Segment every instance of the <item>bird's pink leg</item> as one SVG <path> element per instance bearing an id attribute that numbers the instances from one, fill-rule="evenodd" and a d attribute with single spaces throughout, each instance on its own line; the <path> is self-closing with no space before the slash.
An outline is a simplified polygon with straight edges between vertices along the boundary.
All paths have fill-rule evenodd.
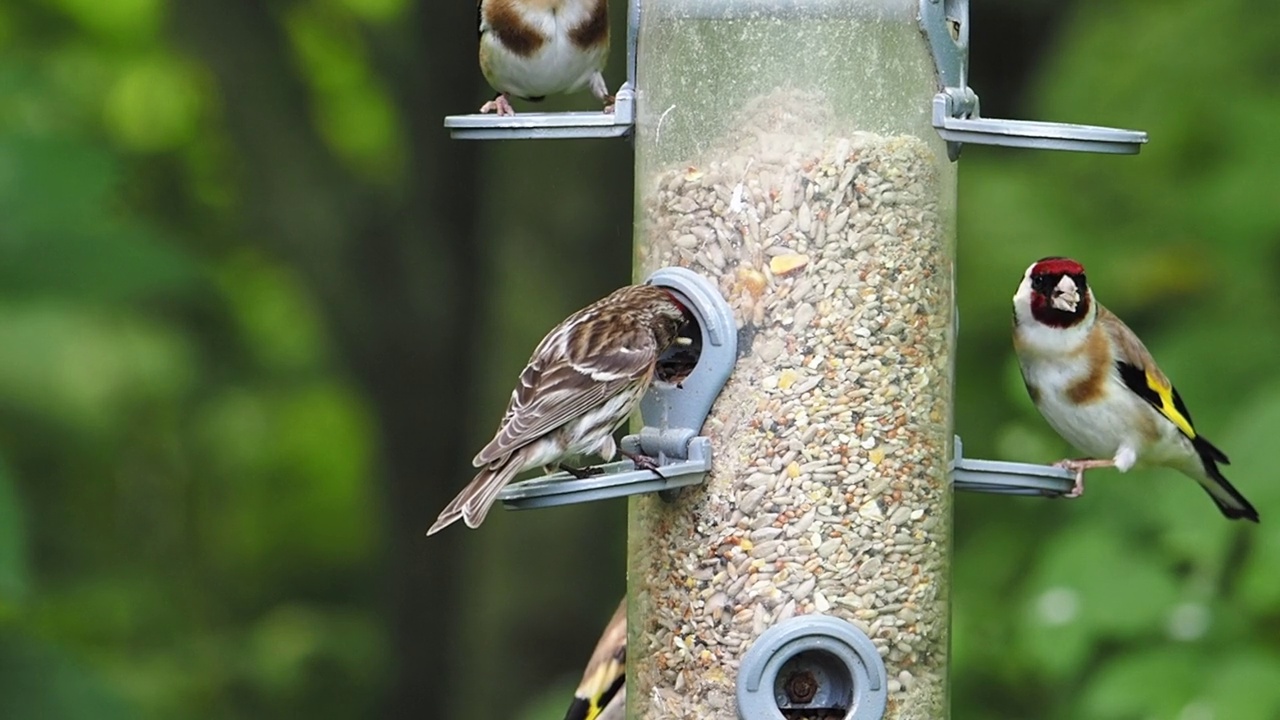
<path id="1" fill-rule="evenodd" d="M 1054 467 L 1067 469 L 1075 472 L 1075 484 L 1072 491 L 1066 494 L 1065 497 L 1074 498 L 1082 496 L 1084 488 L 1083 478 L 1085 470 L 1098 468 L 1115 467 L 1115 459 L 1100 460 L 1096 459 L 1064 459 L 1054 464 Z"/>
<path id="2" fill-rule="evenodd" d="M 515 114 L 514 110 L 510 104 L 508 99 L 505 93 L 500 93 L 492 100 L 481 106 L 479 113 L 486 113 L 495 112 L 500 116 L 511 116 Z"/>

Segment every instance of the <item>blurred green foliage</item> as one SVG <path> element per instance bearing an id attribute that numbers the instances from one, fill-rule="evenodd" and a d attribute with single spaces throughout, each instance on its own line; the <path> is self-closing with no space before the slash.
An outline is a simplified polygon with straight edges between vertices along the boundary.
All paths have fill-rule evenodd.
<path id="1" fill-rule="evenodd" d="M 1152 137 L 1139 157 L 1130 159 L 1039 153 L 1001 154 L 970 151 L 961 166 L 960 293 L 962 327 L 956 422 L 970 452 L 1042 463 L 1074 452 L 1050 431 L 1027 400 L 1008 346 L 1008 302 L 1020 272 L 1037 257 L 1059 253 L 1082 260 L 1101 301 L 1132 324 L 1179 387 L 1201 430 L 1233 458 L 1227 475 L 1261 509 L 1261 526 L 1224 521 L 1196 483 L 1170 471 L 1097 472 L 1082 499 L 1066 503 L 962 496 L 957 502 L 952 716 L 960 720 L 1018 717 L 1112 720 L 1280 717 L 1280 583 L 1277 579 L 1280 493 L 1270 450 L 1280 432 L 1280 294 L 1274 279 L 1280 266 L 1280 167 L 1271 160 L 1280 154 L 1280 79 L 1274 69 L 1280 6 L 1183 0 L 1157 5 L 1127 0 L 1113 3 L 1079 3 L 1036 84 L 1034 110 L 1042 118 L 1142 128 Z"/>
<path id="2" fill-rule="evenodd" d="M 368 483 L 374 427 L 363 399 L 333 371 L 324 322 L 290 268 L 263 254 L 253 239 L 203 236 L 199 215 L 174 216 L 186 192 L 214 212 L 236 193 L 219 174 L 216 102 L 200 64 L 169 48 L 162 0 L 105 3 L 64 0 L 0 5 L 0 504 L 0 718 L 355 717 L 369 714 L 385 681 L 385 630 L 370 608 L 378 565 L 374 488 Z"/>
<path id="3" fill-rule="evenodd" d="M 243 234 L 237 219 L 257 211 L 236 177 L 253 163 L 228 136 L 226 98 L 206 62 L 175 39 L 168 0 L 25 0 L 0 5 L 0 718 L 371 717 L 381 705 L 396 659 L 380 585 L 410 569 L 388 566 L 377 458 L 386 420 L 350 375 L 314 282 L 261 237 Z M 1084 261 L 1101 299 L 1138 329 L 1179 387 L 1202 431 L 1234 458 L 1227 474 L 1262 511 L 1261 527 L 1227 523 L 1193 482 L 1169 472 L 1094 473 L 1085 498 L 1072 502 L 966 496 L 957 499 L 952 716 L 960 720 L 1033 717 L 1102 720 L 1247 720 L 1280 717 L 1280 493 L 1268 451 L 1280 431 L 1280 211 L 1280 81 L 1274 37 L 1280 6 L 1235 0 L 1078 0 L 1036 73 L 1026 112 L 1039 118 L 1146 128 L 1153 140 L 1136 159 L 967 149 L 961 170 L 959 287 L 963 323 L 956 422 L 971 455 L 1044 462 L 1070 454 L 1026 400 L 1009 347 L 1008 300 L 1027 263 L 1046 254 L 1070 254 Z M 565 509 L 528 522 L 529 535 L 496 516 L 467 554 L 465 575 L 438 581 L 468 600 L 454 639 L 420 638 L 470 669 L 463 694 L 494 714 L 557 719 L 621 584 L 622 506 L 613 504 L 597 517 Z M 589 192 L 596 177 L 557 145 L 494 148 L 486 158 L 482 229 L 498 255 L 492 270 L 504 289 L 488 309 L 477 406 L 500 407 L 511 372 L 553 320 L 623 279 L 602 276 L 566 235 L 626 247 L 630 225 Z M 407 0 L 309 0 L 271 4 L 283 51 L 306 90 L 311 129 L 360 186 L 404 193 L 415 139 L 383 69 L 404 48 L 381 46 L 377 33 L 405 20 Z M 591 143 L 576 153 L 605 157 L 624 196 L 627 149 Z M 539 296 L 547 277 L 569 278 L 557 297 Z M 326 219 L 339 209 L 300 205 Z M 528 187 L 533 169 L 551 181 Z M 475 75 L 471 56 L 456 65 Z"/>

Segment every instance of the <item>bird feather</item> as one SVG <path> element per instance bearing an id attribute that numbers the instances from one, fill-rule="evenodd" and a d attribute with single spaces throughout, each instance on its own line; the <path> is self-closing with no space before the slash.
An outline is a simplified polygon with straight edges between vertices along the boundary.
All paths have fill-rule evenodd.
<path id="1" fill-rule="evenodd" d="M 572 703 L 564 720 L 598 720 L 605 709 L 618 694 L 625 691 L 625 669 L 627 634 L 626 611 L 625 597 L 620 603 L 598 642 L 586 667 Z"/>
<path id="2" fill-rule="evenodd" d="M 652 333 L 639 328 L 628 332 L 617 344 L 604 345 L 614 350 L 586 355 L 583 348 L 603 346 L 587 340 L 591 335 L 602 332 L 615 332 L 631 323 L 599 314 L 594 308 L 587 308 L 579 317 L 571 318 L 538 346 L 521 375 L 498 433 L 474 458 L 473 465 L 479 467 L 505 456 L 517 448 L 569 422 L 652 373 L 659 352 Z"/>

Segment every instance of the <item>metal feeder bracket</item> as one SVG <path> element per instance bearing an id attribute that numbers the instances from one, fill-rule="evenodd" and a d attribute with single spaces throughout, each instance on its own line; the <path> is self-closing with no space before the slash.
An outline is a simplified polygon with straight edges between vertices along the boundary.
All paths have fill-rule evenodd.
<path id="1" fill-rule="evenodd" d="M 884 716 L 888 693 L 886 668 L 878 651 L 869 637 L 854 625 L 833 617 L 813 614 L 793 617 L 768 629 L 754 642 L 741 661 L 736 688 L 739 719 L 744 720 L 785 720 L 782 711 L 809 710 L 814 714 L 843 713 L 842 720 L 879 720 Z"/>
<path id="2" fill-rule="evenodd" d="M 627 80 L 616 93 L 613 113 L 579 111 L 575 112 L 548 112 L 518 113 L 512 116 L 501 116 L 478 113 L 446 116 L 444 124 L 454 139 L 475 140 L 611 138 L 629 136 L 635 124 L 636 52 L 641 0 L 630 0 L 628 6 L 626 48 Z"/>
<path id="3" fill-rule="evenodd" d="M 644 425 L 639 432 L 622 438 L 621 446 L 624 451 L 656 458 L 660 477 L 650 470 L 637 470 L 630 459 L 597 466 L 602 473 L 582 480 L 563 472 L 508 485 L 498 496 L 508 509 L 529 509 L 573 504 L 659 491 L 667 499 L 679 488 L 701 483 L 712 466 L 711 440 L 698 434 L 716 398 L 733 370 L 737 353 L 737 331 L 732 311 L 711 281 L 685 268 L 671 267 L 655 271 L 645 283 L 668 288 L 695 317 L 701 335 L 701 350 L 694 368 L 678 385 L 655 383 L 639 404 Z"/>
<path id="4" fill-rule="evenodd" d="M 967 62 L 969 47 L 969 0 L 920 0 L 919 22 L 932 50 L 942 89 L 932 100 L 932 124 L 947 143 L 949 157 L 953 162 L 959 158 L 962 143 L 1055 150 L 1117 154 L 1136 154 L 1148 139 L 1146 132 L 1105 127 L 1046 122 L 980 118 L 978 96 L 967 84 Z"/>
<path id="5" fill-rule="evenodd" d="M 1051 466 L 1010 462 L 969 459 L 963 457 L 963 449 L 960 436 L 954 438 L 954 456 L 951 472 L 955 489 L 974 492 L 1016 495 L 1061 496 L 1073 491 L 1075 475 L 1072 471 Z"/>

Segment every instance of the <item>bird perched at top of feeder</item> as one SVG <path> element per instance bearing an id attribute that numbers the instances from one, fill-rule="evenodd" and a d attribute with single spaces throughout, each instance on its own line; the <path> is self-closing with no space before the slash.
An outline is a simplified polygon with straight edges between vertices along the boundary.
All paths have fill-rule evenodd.
<path id="1" fill-rule="evenodd" d="M 626 700 L 625 673 L 627 633 L 626 601 L 624 597 L 599 639 L 587 665 L 570 707 L 565 716 L 565 720 L 624 720 Z"/>
<path id="2" fill-rule="evenodd" d="M 479 527 L 500 490 L 522 471 L 542 467 L 549 473 L 559 468 L 584 478 L 587 473 L 561 464 L 569 457 L 593 453 L 608 461 L 618 452 L 613 434 L 627 419 L 651 385 L 660 356 L 677 341 L 683 325 L 691 319 L 685 306 L 667 289 L 650 285 L 625 286 L 565 319 L 541 341 L 522 372 L 495 437 L 475 457 L 472 464 L 481 471 L 442 512 L 426 534 L 432 534 L 461 518 L 471 528 Z M 657 471 L 652 458 L 624 453 L 640 468 Z"/>
<path id="3" fill-rule="evenodd" d="M 1227 518 L 1258 521 L 1258 512 L 1225 478 L 1217 465 L 1229 463 L 1227 456 L 1196 431 L 1183 400 L 1134 332 L 1096 300 L 1080 263 L 1069 258 L 1051 257 L 1037 261 L 1027 269 L 1013 299 L 1013 328 L 1014 344 L 1024 381 L 1032 400 L 1049 424 L 1066 440 L 1094 458 L 1062 461 L 1057 465 L 1077 472 L 1073 498 L 1083 493 L 1083 472 L 1090 468 L 1115 467 L 1123 473 L 1138 464 L 1170 467 L 1192 477 L 1204 488 Z"/>
<path id="4" fill-rule="evenodd" d="M 483 76 L 499 94 L 481 107 L 480 113 L 495 112 L 500 115 L 515 115 L 508 98 L 512 96 L 536 102 L 551 94 L 572 92 L 588 87 L 610 113 L 613 102 L 602 74 L 609 51 L 609 29 L 607 0 L 479 0 L 479 61 Z"/>

